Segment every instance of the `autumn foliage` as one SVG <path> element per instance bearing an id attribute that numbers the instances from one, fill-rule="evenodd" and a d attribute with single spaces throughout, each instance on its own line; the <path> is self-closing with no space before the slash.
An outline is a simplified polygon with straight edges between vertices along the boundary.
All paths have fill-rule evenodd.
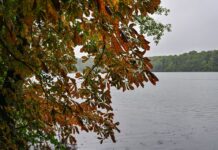
<path id="1" fill-rule="evenodd" d="M 0 87 L 0 147 L 4 149 L 27 149 L 31 145 L 41 148 L 49 147 L 50 143 L 58 147 L 64 148 L 67 143 L 74 144 L 76 143 L 75 135 L 81 131 L 94 132 L 98 135 L 101 142 L 107 138 L 111 138 L 115 143 L 115 131 L 119 131 L 118 127 L 119 123 L 114 122 L 113 108 L 111 106 L 111 86 L 124 91 L 132 90 L 136 87 L 142 86 L 149 81 L 154 85 L 158 81 L 157 77 L 151 72 L 152 66 L 149 59 L 145 55 L 146 51 L 150 50 L 149 43 L 142 34 L 137 31 L 136 24 L 137 17 L 146 16 L 155 12 L 160 4 L 160 0 L 47 0 L 2 0 L 0 3 L 0 55 L 1 73 L 2 81 Z M 78 72 L 76 67 L 77 61 L 75 54 L 75 47 L 79 45 L 83 46 L 80 50 L 81 53 L 87 53 L 81 58 L 84 62 L 91 58 L 95 60 L 93 67 L 86 67 L 82 72 Z"/>

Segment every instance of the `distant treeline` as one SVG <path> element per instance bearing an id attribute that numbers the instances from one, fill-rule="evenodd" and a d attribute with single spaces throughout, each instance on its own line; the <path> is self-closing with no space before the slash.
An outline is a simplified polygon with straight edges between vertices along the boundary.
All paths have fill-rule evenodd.
<path id="1" fill-rule="evenodd" d="M 158 72 L 217 72 L 218 70 L 218 50 L 213 50 L 215 51 L 207 51 L 199 52 L 193 51 L 179 55 L 164 56 L 160 56 L 150 57 L 151 61 L 153 65 L 153 71 Z M 82 59 L 78 59 L 77 67 L 78 71 L 82 71 L 86 66 L 91 66 L 93 65 L 93 61 L 92 59 L 87 61 L 86 63 L 82 63 Z"/>
<path id="2" fill-rule="evenodd" d="M 193 51 L 179 55 L 169 56 L 160 56 L 152 57 L 150 58 L 153 65 L 153 71 L 160 72 L 210 72 L 208 71 L 213 72 L 218 71 L 218 50 L 213 50 L 215 51 L 207 51 L 199 52 Z"/>

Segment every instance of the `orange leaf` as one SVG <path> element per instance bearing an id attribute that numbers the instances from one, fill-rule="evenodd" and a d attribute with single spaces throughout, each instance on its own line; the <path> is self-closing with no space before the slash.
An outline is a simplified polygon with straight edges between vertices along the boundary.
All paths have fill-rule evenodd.
<path id="1" fill-rule="evenodd" d="M 77 72 L 75 76 L 76 78 L 80 78 L 82 76 L 80 72 Z"/>

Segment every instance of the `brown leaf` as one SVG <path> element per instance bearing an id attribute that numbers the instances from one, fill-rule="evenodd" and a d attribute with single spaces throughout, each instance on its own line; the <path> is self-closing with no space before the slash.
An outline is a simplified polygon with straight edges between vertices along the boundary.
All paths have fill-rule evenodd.
<path id="1" fill-rule="evenodd" d="M 41 64 L 42 70 L 46 72 L 47 74 L 49 72 L 48 68 L 44 62 L 41 62 Z"/>
<path id="2" fill-rule="evenodd" d="M 58 12 L 52 7 L 51 3 L 48 3 L 47 6 L 48 13 L 53 20 L 56 21 L 58 20 Z"/>
<path id="3" fill-rule="evenodd" d="M 82 76 L 80 72 L 79 72 L 77 72 L 75 76 L 77 78 L 83 77 Z"/>
<path id="4" fill-rule="evenodd" d="M 83 63 L 85 63 L 89 58 L 85 56 L 82 56 L 81 58 Z"/>

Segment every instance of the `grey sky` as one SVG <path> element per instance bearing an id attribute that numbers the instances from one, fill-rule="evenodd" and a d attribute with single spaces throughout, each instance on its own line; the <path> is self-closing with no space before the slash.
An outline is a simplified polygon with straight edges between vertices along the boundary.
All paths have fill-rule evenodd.
<path id="1" fill-rule="evenodd" d="M 157 46 L 155 44 L 151 44 L 151 51 L 147 52 L 149 56 L 160 55 L 179 54 L 193 50 L 201 51 L 204 50 L 211 50 L 218 49 L 218 0 L 162 0 L 162 6 L 169 8 L 171 12 L 167 17 L 163 16 L 160 18 L 161 22 L 168 23 L 172 24 L 172 32 L 166 33 Z"/>

